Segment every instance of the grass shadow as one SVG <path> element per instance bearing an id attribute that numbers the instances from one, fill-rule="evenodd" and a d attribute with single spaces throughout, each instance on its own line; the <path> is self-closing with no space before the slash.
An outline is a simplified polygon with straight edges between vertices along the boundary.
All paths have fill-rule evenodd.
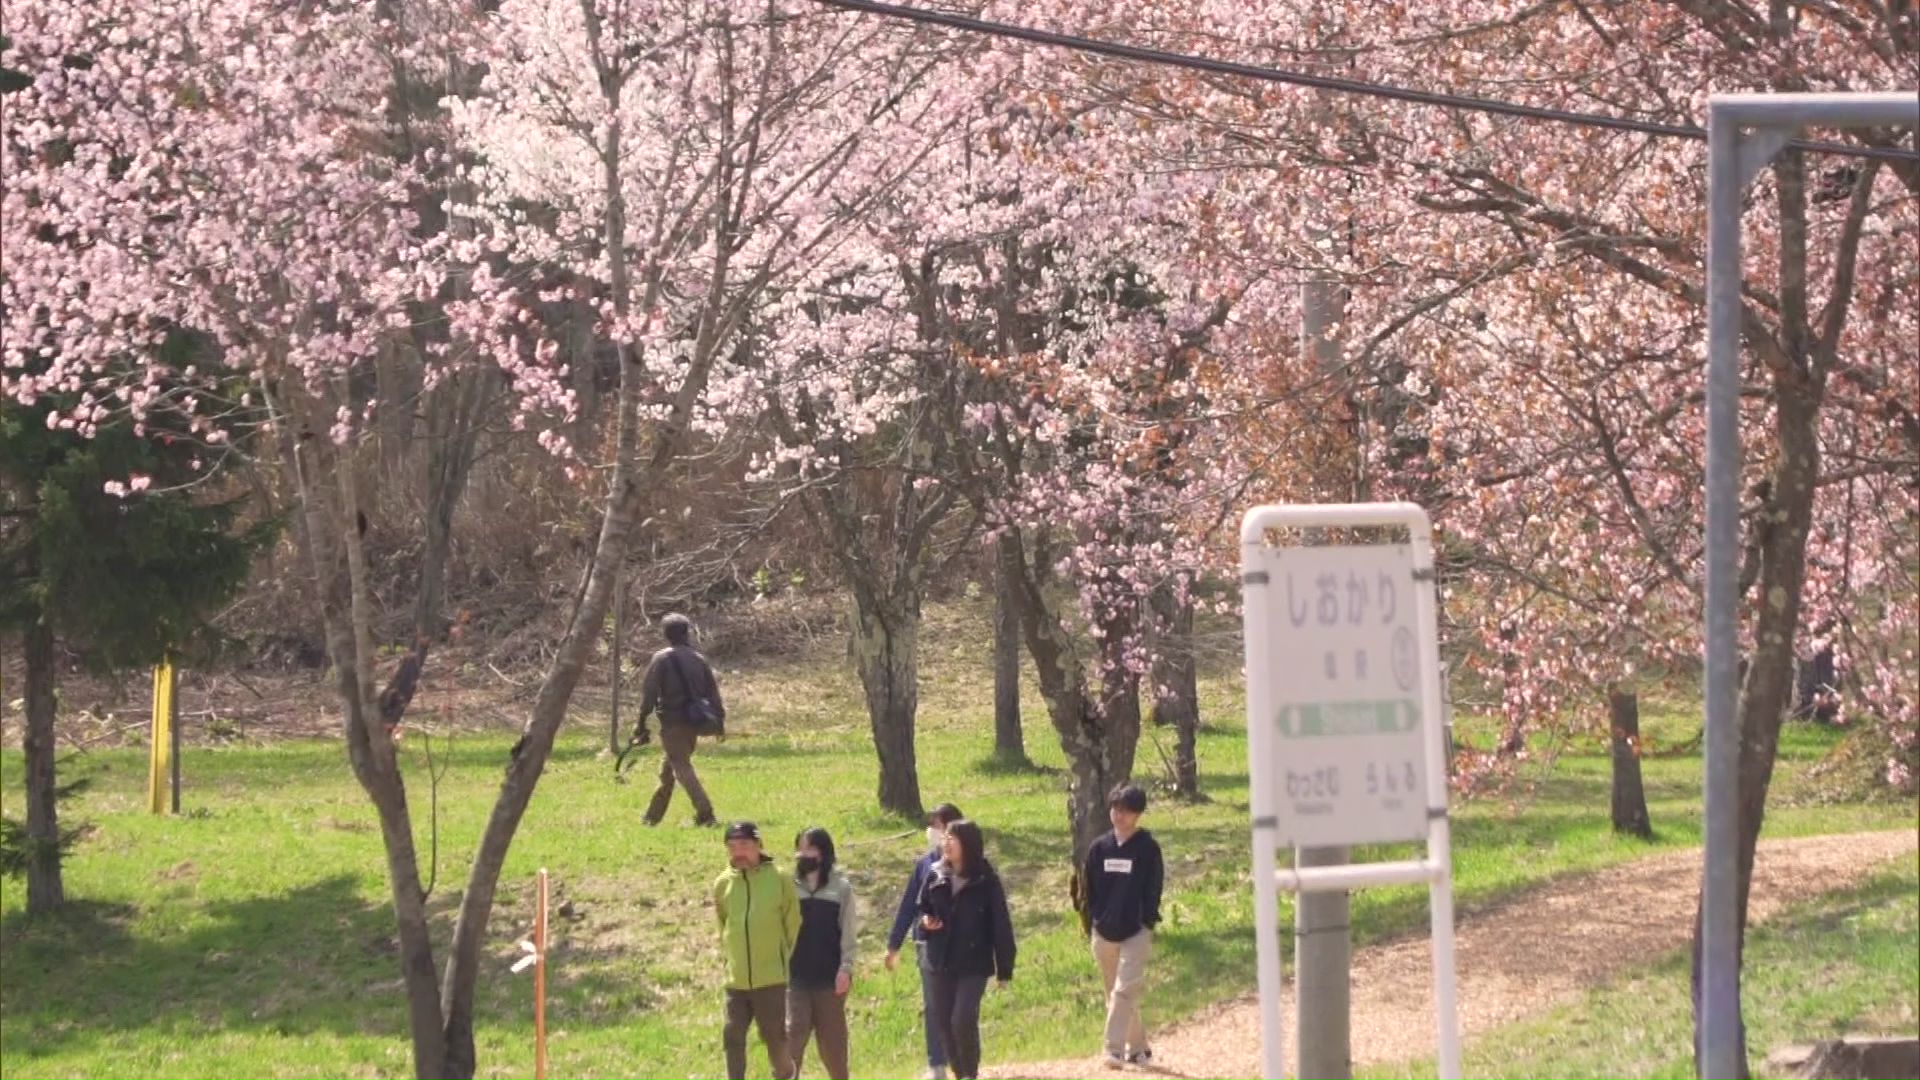
<path id="1" fill-rule="evenodd" d="M 257 1027 L 290 1037 L 326 1031 L 404 1037 L 403 993 L 394 979 L 396 950 L 392 918 L 385 906 L 366 903 L 354 878 L 342 873 L 276 896 L 207 903 L 188 929 L 157 937 L 133 933 L 134 909 L 126 905 L 73 901 L 58 915 L 31 918 L 15 911 L 0 922 L 0 948 L 6 956 L 7 1052 L 26 1059 L 138 1029 L 171 1029 L 184 1034 L 212 1029 Z"/>
<path id="2" fill-rule="evenodd" d="M 1066 775 L 1063 767 L 1039 764 L 1024 756 L 1004 755 L 996 752 L 976 759 L 969 766 L 970 772 L 989 777 L 1031 777 L 1052 778 Z"/>

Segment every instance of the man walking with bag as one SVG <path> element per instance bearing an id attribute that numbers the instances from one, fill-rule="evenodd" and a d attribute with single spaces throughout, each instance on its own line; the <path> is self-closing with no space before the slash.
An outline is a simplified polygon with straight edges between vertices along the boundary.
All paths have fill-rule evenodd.
<path id="1" fill-rule="evenodd" d="M 697 826 L 716 824 L 713 806 L 691 762 L 699 735 L 723 735 L 725 712 L 715 676 L 706 658 L 690 645 L 692 626 L 687 616 L 673 612 L 661 620 L 668 646 L 653 654 L 643 680 L 643 695 L 634 738 L 643 744 L 649 737 L 645 721 L 657 709 L 660 715 L 663 758 L 657 787 L 643 819 L 647 825 L 656 825 L 663 819 L 678 779 L 694 806 Z"/>

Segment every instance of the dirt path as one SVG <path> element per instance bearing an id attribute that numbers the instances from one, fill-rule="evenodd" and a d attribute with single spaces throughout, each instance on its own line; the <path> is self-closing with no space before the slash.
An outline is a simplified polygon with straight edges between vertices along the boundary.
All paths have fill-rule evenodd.
<path id="1" fill-rule="evenodd" d="M 1461 1027 L 1466 1038 L 1492 1030 L 1571 997 L 1600 982 L 1689 944 L 1699 869 L 1699 851 L 1671 852 L 1544 886 L 1460 921 L 1456 932 Z M 1429 950 L 1425 936 L 1361 949 L 1354 956 L 1351 1035 L 1355 1067 L 1407 1060 L 1434 1053 Z M 1755 923 L 1791 904 L 1859 882 L 1896 857 L 1913 858 L 1920 841 L 1912 830 L 1762 841 L 1750 910 Z M 1250 996 L 1218 1006 L 1155 1038 L 1155 1073 L 1173 1078 L 1259 1076 L 1257 1003 Z M 1092 1057 L 986 1069 L 985 1076 L 1039 1080 L 1152 1075 L 1142 1070 L 1113 1071 Z M 1285 1044 L 1295 1046 L 1290 1014 Z M 1088 1041 L 1097 1047 L 1098 1033 L 1090 1031 Z"/>

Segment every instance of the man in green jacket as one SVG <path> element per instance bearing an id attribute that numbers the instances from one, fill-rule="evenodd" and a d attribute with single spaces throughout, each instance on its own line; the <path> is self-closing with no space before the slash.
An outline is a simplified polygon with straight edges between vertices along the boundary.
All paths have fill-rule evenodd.
<path id="1" fill-rule="evenodd" d="M 714 883 L 713 898 L 728 969 L 723 1043 L 730 1080 L 744 1080 L 746 1069 L 746 1042 L 749 1023 L 756 1025 L 766 1046 L 774 1080 L 793 1080 L 795 1070 L 785 1038 L 785 1011 L 789 964 L 802 924 L 793 877 L 778 870 L 764 852 L 758 828 L 753 822 L 739 821 L 724 831 L 730 866 Z"/>

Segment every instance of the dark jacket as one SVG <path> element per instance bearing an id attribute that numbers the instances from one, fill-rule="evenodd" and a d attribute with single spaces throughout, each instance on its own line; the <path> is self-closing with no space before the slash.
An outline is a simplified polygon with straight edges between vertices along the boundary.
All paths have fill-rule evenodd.
<path id="1" fill-rule="evenodd" d="M 918 942 L 924 940 L 924 932 L 919 923 L 919 898 L 926 881 L 942 857 L 937 850 L 931 850 L 921 857 L 915 864 L 898 905 L 894 922 L 888 938 L 888 952 L 899 952 L 908 939 Z"/>
<path id="2" fill-rule="evenodd" d="M 1143 928 L 1152 929 L 1160 922 L 1160 903 L 1164 874 L 1162 855 L 1156 840 L 1146 829 L 1139 829 L 1122 845 L 1111 830 L 1090 845 L 1083 869 L 1087 900 L 1087 913 L 1093 931 L 1112 943 L 1127 940 Z"/>
<path id="3" fill-rule="evenodd" d="M 847 880 L 836 868 L 816 890 L 800 877 L 794 880 L 801 913 L 800 931 L 790 962 L 790 985 L 802 989 L 831 989 L 839 972 L 853 973 L 857 920 L 854 892 Z"/>
<path id="4" fill-rule="evenodd" d="M 919 913 L 941 919 L 942 929 L 925 932 L 929 969 L 935 973 L 980 976 L 993 975 L 1003 981 L 1012 979 L 1016 950 L 1014 934 L 1004 887 L 989 863 L 978 876 L 962 881 L 953 877 L 949 866 L 944 861 L 937 865 L 922 889 L 918 905 Z"/>
<path id="5" fill-rule="evenodd" d="M 725 712 L 716 678 L 706 658 L 691 646 L 679 645 L 658 650 L 652 657 L 643 679 L 643 693 L 638 723 L 644 725 L 647 717 L 657 708 L 663 724 L 685 724 L 686 708 L 691 699 L 705 697 L 723 719 Z"/>

